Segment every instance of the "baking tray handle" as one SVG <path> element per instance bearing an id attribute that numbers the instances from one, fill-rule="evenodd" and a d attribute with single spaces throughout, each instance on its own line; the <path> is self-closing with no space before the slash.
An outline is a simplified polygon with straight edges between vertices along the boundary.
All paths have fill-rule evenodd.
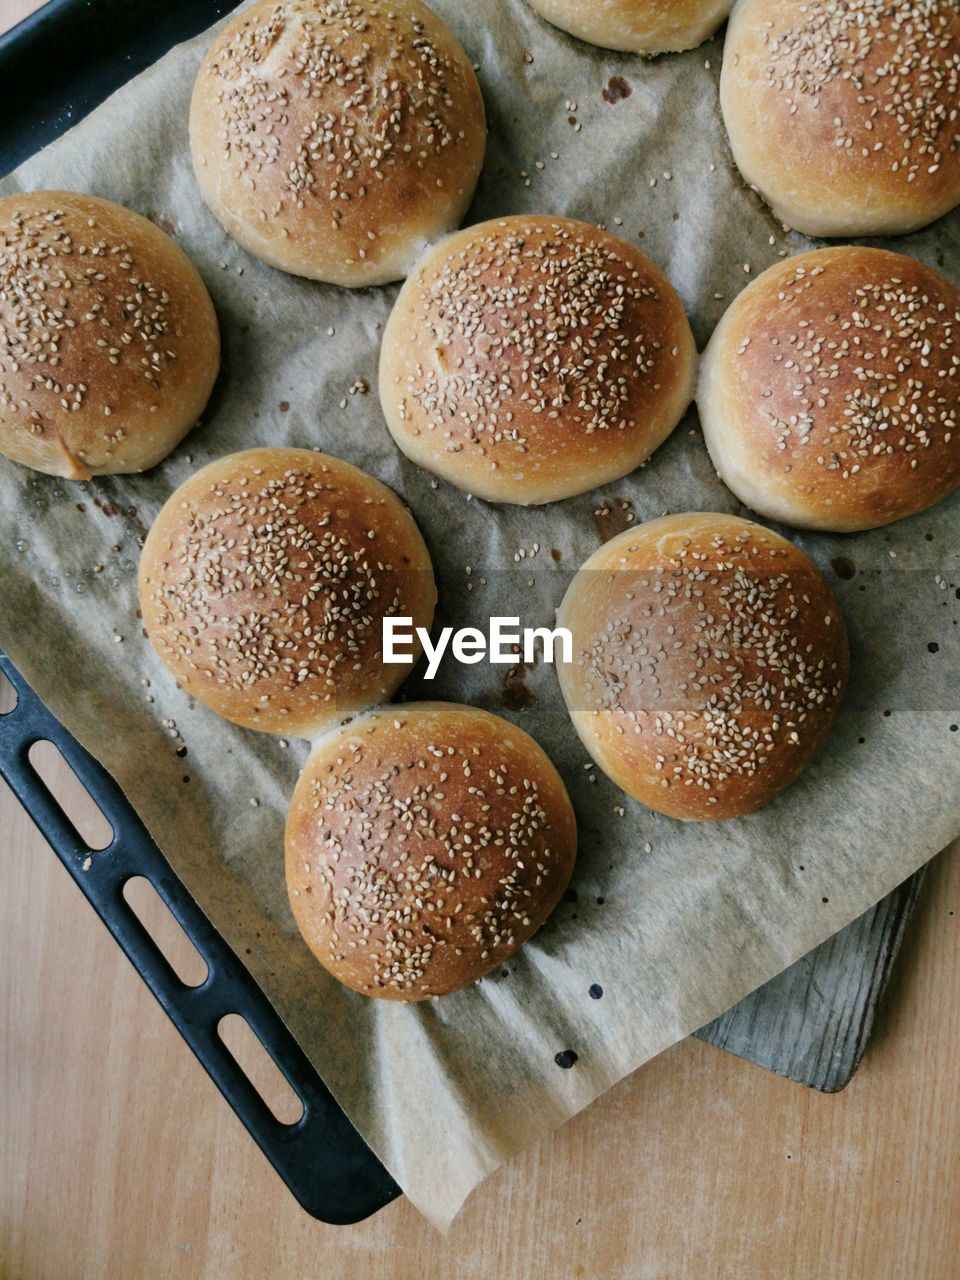
<path id="1" fill-rule="evenodd" d="M 55 719 L 2 651 L 0 667 L 17 694 L 17 707 L 0 718 L 0 772 L 99 916 L 287 1187 L 308 1213 L 330 1224 L 348 1224 L 365 1218 L 400 1195 L 399 1188 L 350 1123 L 266 996 L 184 887 L 111 776 Z M 262 1042 L 303 1104 L 302 1118 L 286 1125 L 273 1115 L 221 1038 L 217 1027 L 226 1014 L 239 1014 Z M 28 759 L 31 746 L 44 739 L 55 745 L 113 829 L 114 837 L 107 849 L 92 853 Z M 208 975 L 199 986 L 189 987 L 179 979 L 124 897 L 123 886 L 134 876 L 148 879 L 206 962 Z"/>

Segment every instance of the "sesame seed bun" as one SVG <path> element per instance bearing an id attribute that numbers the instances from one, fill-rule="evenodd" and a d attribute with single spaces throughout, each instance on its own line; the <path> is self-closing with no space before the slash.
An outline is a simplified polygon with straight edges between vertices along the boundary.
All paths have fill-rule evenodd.
<path id="1" fill-rule="evenodd" d="M 382 653 L 382 621 L 385 616 L 411 616 L 414 626 L 430 627 L 437 597 L 429 554 L 411 515 L 391 491 L 353 466 L 315 451 L 268 447 L 230 455 L 205 466 L 176 490 L 160 511 L 145 542 L 140 564 L 140 602 L 145 628 L 158 653 L 187 692 L 229 720 L 249 728 L 308 738 L 388 698 L 414 665 L 384 665 Z"/>
<path id="2" fill-rule="evenodd" d="M 655 54 L 694 48 L 711 36 L 730 11 L 733 0 L 529 0 L 532 7 L 552 24 L 585 41 L 608 49 L 645 54 Z"/>
<path id="3" fill-rule="evenodd" d="M 960 203 L 960 8 L 955 0 L 738 0 L 727 31 L 720 88 L 721 107 L 734 157 L 746 181 L 757 188 L 785 224 L 811 236 L 899 235 L 923 227 Z"/>
<path id="4" fill-rule="evenodd" d="M 453 235 L 426 255 L 401 291 L 385 331 L 380 364 L 380 395 L 387 424 L 399 447 L 412 461 L 479 497 L 496 502 L 542 504 L 587 491 L 629 473 L 647 459 L 676 426 L 693 396 L 697 351 L 682 303 L 667 279 L 638 249 L 592 226 L 565 218 L 524 215 L 482 223 Z"/>
<path id="5" fill-rule="evenodd" d="M 954 491 L 960 478 L 960 291 L 936 271 L 908 257 L 872 248 L 836 247 L 800 255 L 771 267 L 744 290 L 725 313 L 703 357 L 697 399 L 706 443 L 720 477 L 744 503 L 767 517 L 797 526 L 839 532 L 869 529 L 920 512 Z"/>
<path id="6" fill-rule="evenodd" d="M 140 472 L 158 464 L 194 425 L 206 404 L 218 372 L 220 343 L 214 307 L 197 271 L 173 240 L 147 219 L 127 209 L 91 196 L 59 191 L 12 194 L 0 200 L 0 454 L 47 474 L 83 481 L 94 475 Z"/>
<path id="7" fill-rule="evenodd" d="M 190 133 L 194 169 L 205 201 L 227 232 L 252 254 L 280 270 L 349 287 L 375 285 L 402 278 L 424 246 L 459 225 L 469 205 L 482 166 L 486 137 L 483 101 L 473 69 L 453 34 L 421 0 L 267 0 L 243 11 L 222 31 L 199 68 L 191 104 Z"/>
<path id="8" fill-rule="evenodd" d="M 569 881 L 576 854 L 576 820 L 563 782 L 541 748 L 523 731 L 484 710 L 454 704 L 422 703 L 379 709 L 318 742 L 305 767 L 291 803 L 286 832 L 286 876 L 292 910 L 308 947 L 336 978 L 359 993 L 410 1002 L 457 991 L 503 963 L 539 928 L 556 905 Z"/>
<path id="9" fill-rule="evenodd" d="M 557 620 L 573 634 L 573 663 L 560 666 L 561 687 L 575 728 L 598 765 L 633 798 L 661 813 L 683 820 L 725 819 L 750 813 L 771 801 L 798 777 L 827 736 L 844 692 L 849 662 L 846 628 L 834 598 L 816 567 L 795 545 L 763 527 L 735 517 L 707 512 L 669 516 L 630 529 L 603 546 L 580 568 L 563 601 Z"/>

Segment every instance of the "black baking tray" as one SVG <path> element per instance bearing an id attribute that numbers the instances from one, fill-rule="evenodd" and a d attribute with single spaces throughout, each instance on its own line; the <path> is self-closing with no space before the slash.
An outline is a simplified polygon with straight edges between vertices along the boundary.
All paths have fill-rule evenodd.
<path id="1" fill-rule="evenodd" d="M 401 1194 L 398 1187 L 350 1124 L 265 995 L 186 890 L 111 777 L 52 716 L 2 652 L 0 666 L 17 691 L 18 706 L 0 719 L 0 771 L 80 888 L 294 1196 L 311 1215 L 330 1223 L 352 1223 L 367 1217 Z M 0 174 L 4 174 L 73 125 L 115 90 L 177 43 L 196 35 L 237 5 L 230 0 L 50 0 L 41 10 L 0 38 Z M 709 1042 L 826 1093 L 841 1089 L 857 1069 L 921 882 L 921 871 L 869 912 L 697 1034 Z M 38 739 L 54 742 L 114 829 L 113 843 L 83 870 L 89 850 L 30 764 L 28 750 Z M 303 1118 L 291 1126 L 276 1120 L 218 1036 L 217 1025 L 228 1012 L 241 1015 L 259 1037 L 304 1105 Z M 123 885 L 134 875 L 149 879 L 206 961 L 209 973 L 201 987 L 188 988 L 176 976 L 123 897 Z"/>

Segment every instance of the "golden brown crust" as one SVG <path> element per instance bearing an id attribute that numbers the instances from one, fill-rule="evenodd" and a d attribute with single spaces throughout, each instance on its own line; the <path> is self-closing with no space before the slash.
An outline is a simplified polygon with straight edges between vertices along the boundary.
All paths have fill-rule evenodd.
<path id="1" fill-rule="evenodd" d="M 785 224 L 812 236 L 906 234 L 937 219 L 960 202 L 960 131 L 956 107 L 960 99 L 960 9 L 955 0 L 739 0 L 731 19 L 725 44 L 721 86 L 721 106 L 736 163 L 747 181 L 756 186 Z"/>
<path id="2" fill-rule="evenodd" d="M 554 25 L 583 40 L 601 47 L 627 52 L 654 54 L 694 48 L 708 38 L 729 14 L 733 0 L 529 0 L 533 8 Z"/>
<path id="3" fill-rule="evenodd" d="M 767 517 L 800 526 L 840 532 L 872 528 L 917 513 L 948 495 L 960 481 L 960 290 L 933 269 L 902 255 L 863 247 L 837 247 L 800 255 L 769 268 L 739 296 L 724 315 L 704 355 L 697 397 L 705 439 L 718 473 L 742 501 Z"/>
<path id="4" fill-rule="evenodd" d="M 576 826 L 572 807 L 560 777 L 540 747 L 524 732 L 490 713 L 456 704 L 422 703 L 380 709 L 319 741 L 305 767 L 290 806 L 286 838 L 286 876 L 292 909 L 305 941 L 323 965 L 340 981 L 362 993 L 394 1000 L 419 1000 L 456 991 L 501 964 L 538 929 L 559 901 L 571 875 L 576 851 Z"/>
<path id="5" fill-rule="evenodd" d="M 387 423 L 400 449 L 416 463 L 486 500 L 536 505 L 581 493 L 629 473 L 646 460 L 674 428 L 692 398 L 697 356 L 695 344 L 681 301 L 667 279 L 637 248 L 587 224 L 559 217 L 525 215 L 490 221 L 457 233 L 430 251 L 404 286 L 385 331 L 380 370 L 380 395 Z"/>
<path id="6" fill-rule="evenodd" d="M 486 138 L 483 101 L 473 69 L 453 34 L 420 0 L 267 0 L 239 14 L 217 38 L 198 72 L 191 105 L 190 132 L 194 167 L 204 199 L 228 232 L 249 252 L 285 271 L 353 288 L 402 278 L 424 245 L 457 226 L 468 208 L 482 164 Z"/>
<path id="7" fill-rule="evenodd" d="M 382 619 L 386 616 L 411 616 L 415 626 L 430 627 L 437 595 L 429 555 L 412 517 L 396 496 L 372 477 L 335 458 L 305 449 L 267 448 L 234 454 L 209 464 L 181 485 L 162 508 L 145 542 L 140 565 L 140 603 L 146 631 L 158 652 L 186 691 L 234 723 L 269 732 L 308 737 L 389 698 L 414 664 L 385 665 L 382 658 Z"/>
<path id="8" fill-rule="evenodd" d="M 0 453 L 37 470 L 71 479 L 147 470 L 166 456 L 195 424 L 208 399 L 219 367 L 219 333 L 213 306 L 199 274 L 177 245 L 151 222 L 128 209 L 91 196 L 58 191 L 13 194 L 0 200 Z"/>
<path id="9" fill-rule="evenodd" d="M 752 522 L 711 512 L 669 516 L 628 530 L 599 549 L 578 572 L 558 612 L 558 622 L 572 631 L 574 660 L 560 669 L 561 687 L 575 727 L 598 765 L 636 800 L 668 816 L 692 821 L 742 816 L 768 803 L 797 778 L 826 738 L 845 689 L 849 660 L 845 626 L 833 596 L 813 563 L 792 543 Z"/>

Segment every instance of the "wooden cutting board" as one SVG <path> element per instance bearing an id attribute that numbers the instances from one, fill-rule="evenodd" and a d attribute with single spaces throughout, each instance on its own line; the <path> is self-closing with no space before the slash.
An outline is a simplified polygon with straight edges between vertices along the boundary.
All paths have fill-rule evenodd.
<path id="1" fill-rule="evenodd" d="M 924 879 L 923 868 L 872 909 L 697 1033 L 699 1038 L 770 1069 L 797 1082 L 830 1094 L 846 1086 L 858 1067 L 872 1031 L 876 1013 Z"/>

